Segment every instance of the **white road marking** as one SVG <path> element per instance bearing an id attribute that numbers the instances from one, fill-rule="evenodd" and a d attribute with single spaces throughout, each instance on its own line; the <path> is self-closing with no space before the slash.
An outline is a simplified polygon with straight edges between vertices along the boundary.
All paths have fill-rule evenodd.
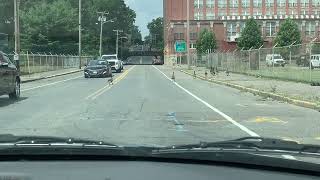
<path id="1" fill-rule="evenodd" d="M 291 160 L 297 160 L 294 156 L 290 155 L 282 155 L 283 158 Z"/>
<path id="2" fill-rule="evenodd" d="M 39 86 L 26 89 L 21 90 L 21 92 L 29 91 L 32 90 L 41 88 L 54 85 L 65 82 L 80 78 L 80 77 L 84 77 L 82 76 L 78 76 L 76 77 L 64 80 L 51 83 Z"/>
<path id="3" fill-rule="evenodd" d="M 188 90 L 183 87 L 176 82 L 171 79 L 164 73 L 156 67 L 154 66 L 152 66 L 156 69 L 164 76 L 170 81 L 172 82 L 178 87 L 197 100 L 202 103 L 209 108 L 217 113 L 230 122 L 234 125 L 238 127 L 243 131 L 250 135 L 251 136 L 256 137 L 260 137 L 259 135 L 241 124 L 234 120 L 229 116 L 224 113 L 218 109 L 214 107 L 208 103 L 192 93 Z"/>

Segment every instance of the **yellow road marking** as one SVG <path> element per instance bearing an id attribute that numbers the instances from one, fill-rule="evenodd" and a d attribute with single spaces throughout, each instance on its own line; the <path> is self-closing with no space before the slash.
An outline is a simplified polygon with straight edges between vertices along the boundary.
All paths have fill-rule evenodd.
<path id="1" fill-rule="evenodd" d="M 105 86 L 93 93 L 87 97 L 86 98 L 87 101 L 89 99 L 94 100 L 101 95 L 110 89 L 115 85 L 118 83 L 127 76 L 127 74 L 136 66 L 132 66 L 132 67 L 125 71 L 113 81 L 113 85 L 111 87 L 109 84 Z"/>
<path id="2" fill-rule="evenodd" d="M 295 142 L 299 144 L 300 144 L 300 141 L 290 138 L 286 137 L 281 138 L 286 141 L 290 141 Z"/>
<path id="3" fill-rule="evenodd" d="M 256 117 L 255 119 L 250 122 L 261 123 L 269 123 L 267 122 L 272 123 L 281 123 L 285 124 L 289 122 L 285 121 L 284 121 L 274 117 Z"/>

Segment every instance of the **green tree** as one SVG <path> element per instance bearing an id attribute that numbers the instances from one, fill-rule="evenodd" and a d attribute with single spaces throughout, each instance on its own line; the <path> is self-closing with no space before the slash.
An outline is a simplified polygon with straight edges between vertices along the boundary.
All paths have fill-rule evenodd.
<path id="1" fill-rule="evenodd" d="M 278 46 L 282 47 L 283 46 L 288 46 L 294 43 L 296 44 L 300 44 L 301 42 L 301 35 L 298 26 L 294 21 L 290 19 L 286 19 L 281 25 L 276 37 L 274 43 L 278 43 L 277 47 Z"/>
<path id="2" fill-rule="evenodd" d="M 164 29 L 163 23 L 163 19 L 162 17 L 158 17 L 158 18 L 152 20 L 152 22 L 148 23 L 147 28 L 148 26 L 149 31 L 149 35 L 146 37 L 145 38 L 146 41 L 145 42 L 150 45 L 150 48 L 154 47 L 159 50 L 163 50 L 164 49 L 163 32 L 163 27 Z"/>
<path id="3" fill-rule="evenodd" d="M 48 52 L 48 50 L 57 53 L 61 53 L 72 54 L 76 53 L 77 47 L 77 17 L 77 13 L 75 9 L 73 9 L 69 1 L 60 0 L 56 0 L 50 4 L 45 1 L 38 2 L 36 6 L 33 6 L 26 11 L 22 11 L 21 16 L 22 30 L 21 39 L 22 49 L 29 50 L 35 52 Z"/>
<path id="4" fill-rule="evenodd" d="M 241 35 L 238 41 L 237 45 L 239 49 L 249 50 L 251 48 L 257 49 L 261 47 L 263 44 L 263 39 L 261 33 L 260 28 L 258 24 L 255 20 L 251 18 L 252 19 L 247 20 L 245 24 L 245 27 L 241 33 Z"/>
<path id="5" fill-rule="evenodd" d="M 197 48 L 197 52 L 200 54 L 206 53 L 209 50 L 213 50 L 217 49 L 217 45 L 216 38 L 214 32 L 210 31 L 209 31 L 206 29 L 205 29 L 201 31 L 199 39 L 198 39 L 196 44 Z"/>
<path id="6" fill-rule="evenodd" d="M 134 26 L 131 33 L 131 38 L 132 44 L 136 45 L 139 44 L 137 45 L 141 45 L 143 44 L 142 40 L 142 36 L 140 31 L 138 27 L 139 26 Z"/>

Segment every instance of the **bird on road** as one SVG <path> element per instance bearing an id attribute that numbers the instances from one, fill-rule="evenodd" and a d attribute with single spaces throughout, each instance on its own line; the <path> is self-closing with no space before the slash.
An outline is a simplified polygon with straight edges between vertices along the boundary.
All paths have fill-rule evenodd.
<path id="1" fill-rule="evenodd" d="M 109 85 L 113 85 L 113 77 L 112 75 L 110 79 L 108 79 L 108 81 Z"/>
<path id="2" fill-rule="evenodd" d="M 196 72 L 194 70 L 193 77 L 196 78 Z"/>

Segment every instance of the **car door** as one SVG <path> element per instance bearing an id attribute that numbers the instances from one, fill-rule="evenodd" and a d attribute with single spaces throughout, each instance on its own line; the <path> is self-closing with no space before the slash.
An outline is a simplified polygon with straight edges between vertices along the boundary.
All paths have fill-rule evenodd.
<path id="1" fill-rule="evenodd" d="M 7 93 L 9 87 L 9 83 L 8 81 L 9 77 L 8 64 L 5 59 L 3 54 L 1 52 L 0 55 L 0 95 L 5 94 L 3 93 Z"/>
<path id="2" fill-rule="evenodd" d="M 5 61 L 6 62 L 8 63 L 7 72 L 8 76 L 7 74 L 8 88 L 9 92 L 12 92 L 14 90 L 15 86 L 15 82 L 17 73 L 17 69 L 16 67 L 5 54 L 3 57 Z"/>

